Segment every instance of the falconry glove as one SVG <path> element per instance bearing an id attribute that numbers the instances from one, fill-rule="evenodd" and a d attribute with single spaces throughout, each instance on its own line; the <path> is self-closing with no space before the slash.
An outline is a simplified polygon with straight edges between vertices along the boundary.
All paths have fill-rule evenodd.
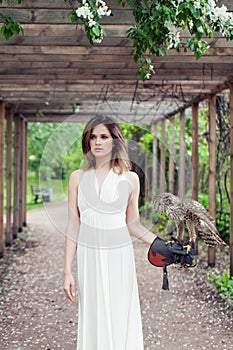
<path id="1" fill-rule="evenodd" d="M 192 248 L 188 251 L 185 245 L 179 242 L 167 242 L 160 237 L 156 237 L 152 243 L 149 249 L 148 254 L 148 259 L 151 264 L 158 267 L 163 267 L 163 284 L 162 289 L 169 290 L 169 287 L 167 275 L 167 266 L 171 264 L 181 264 L 182 267 L 193 267 L 192 263 L 195 255 L 195 250 Z"/>

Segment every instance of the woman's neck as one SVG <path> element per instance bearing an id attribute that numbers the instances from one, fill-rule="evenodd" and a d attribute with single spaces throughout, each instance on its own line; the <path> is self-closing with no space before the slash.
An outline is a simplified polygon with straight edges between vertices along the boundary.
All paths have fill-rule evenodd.
<path id="1" fill-rule="evenodd" d="M 99 159 L 101 158 L 97 159 L 96 158 L 96 162 L 95 169 L 99 171 L 99 170 L 104 171 L 109 171 L 111 168 L 111 163 L 109 159 L 108 160 L 104 159 Z"/>

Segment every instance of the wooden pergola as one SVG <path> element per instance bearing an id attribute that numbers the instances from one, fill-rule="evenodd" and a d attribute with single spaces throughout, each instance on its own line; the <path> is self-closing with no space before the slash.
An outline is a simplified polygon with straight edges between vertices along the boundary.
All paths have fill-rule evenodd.
<path id="1" fill-rule="evenodd" d="M 107 3 L 112 10 L 113 16 L 104 18 L 103 23 L 108 35 L 101 44 L 91 47 L 86 38 L 83 28 L 69 22 L 68 15 L 70 11 L 69 2 L 40 0 L 24 0 L 21 5 L 1 6 L 0 13 L 10 15 L 22 24 L 25 36 L 16 36 L 7 41 L 0 36 L 0 121 L 1 125 L 0 142 L 0 184 L 1 188 L 0 207 L 0 256 L 3 256 L 4 244 L 11 244 L 13 238 L 26 222 L 27 122 L 61 122 L 66 121 L 85 122 L 96 113 L 109 115 L 122 122 L 141 123 L 153 126 L 154 142 L 154 156 L 156 156 L 157 130 L 158 122 L 162 125 L 161 143 L 165 145 L 165 120 L 170 119 L 172 126 L 174 115 L 180 117 L 180 140 L 179 195 L 184 196 L 185 153 L 184 144 L 184 131 L 185 111 L 191 107 L 193 120 L 192 133 L 193 138 L 192 161 L 192 190 L 194 200 L 198 195 L 198 107 L 200 102 L 208 100 L 210 121 L 209 126 L 209 211 L 215 218 L 216 206 L 216 121 L 216 94 L 229 89 L 231 105 L 231 198 L 233 202 L 233 42 L 228 42 L 219 35 L 209 40 L 210 50 L 198 62 L 191 53 L 180 55 L 173 51 L 166 57 L 152 57 L 156 73 L 150 80 L 143 82 L 136 77 L 137 68 L 130 53 L 132 49 L 131 43 L 126 36 L 126 31 L 133 23 L 133 17 L 130 8 L 121 9 L 115 0 L 108 0 Z M 3 154 L 4 140 L 3 127 L 4 117 L 7 123 L 7 148 L 6 171 L 7 187 L 6 234 L 4 239 L 3 218 L 3 183 L 4 177 Z M 159 186 L 160 191 L 166 190 L 162 175 L 158 186 L 157 181 L 156 168 L 153 165 L 153 193 Z M 233 276 L 233 203 L 231 209 L 231 276 Z M 173 189 L 173 169 L 170 161 L 169 191 Z M 14 201 L 12 212 L 11 193 L 11 181 L 14 175 Z M 227 5 L 229 10 L 233 12 L 233 2 L 228 0 L 218 2 Z M 161 167 L 165 167 L 165 150 L 161 148 Z M 209 251 L 209 265 L 214 263 L 214 251 Z M 12 159 L 12 143 L 14 147 L 13 172 L 11 167 Z M 11 215 L 13 211 L 13 234 Z M 172 154 L 172 145 L 169 146 Z"/>

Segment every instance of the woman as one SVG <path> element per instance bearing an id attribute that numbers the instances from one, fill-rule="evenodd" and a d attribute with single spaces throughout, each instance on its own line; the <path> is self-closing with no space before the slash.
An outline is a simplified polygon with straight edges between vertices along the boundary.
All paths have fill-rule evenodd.
<path id="1" fill-rule="evenodd" d="M 77 350 L 143 350 L 143 341 L 140 308 L 132 241 L 130 235 L 139 238 L 150 245 L 154 240 L 156 236 L 140 224 L 138 205 L 139 191 L 139 180 L 137 174 L 130 171 L 130 164 L 121 130 L 118 124 L 110 118 L 97 116 L 88 122 L 84 130 L 82 138 L 82 148 L 88 162 L 87 166 L 83 169 L 74 171 L 70 177 L 68 195 L 69 215 L 65 246 L 64 289 L 71 302 L 75 303 L 75 284 L 71 271 L 71 267 L 77 250 L 78 289 L 79 305 L 78 336 Z"/>

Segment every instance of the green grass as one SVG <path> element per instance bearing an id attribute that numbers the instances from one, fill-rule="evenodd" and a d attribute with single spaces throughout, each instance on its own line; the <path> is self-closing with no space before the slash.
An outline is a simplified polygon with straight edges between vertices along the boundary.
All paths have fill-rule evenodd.
<path id="1" fill-rule="evenodd" d="M 49 184 L 45 182 L 40 182 L 40 188 L 45 188 L 49 187 L 52 188 L 52 201 L 61 201 L 67 199 L 67 180 L 53 179 L 49 181 Z M 29 174 L 27 178 L 27 210 L 31 210 L 36 209 L 43 207 L 43 203 L 40 202 L 40 198 L 38 204 L 34 204 L 34 199 L 31 188 L 32 185 L 39 182 L 37 177 L 33 175 Z M 4 213 L 6 210 L 6 183 L 4 183 Z M 12 185 L 12 204 L 14 195 L 13 190 L 13 182 Z"/>

